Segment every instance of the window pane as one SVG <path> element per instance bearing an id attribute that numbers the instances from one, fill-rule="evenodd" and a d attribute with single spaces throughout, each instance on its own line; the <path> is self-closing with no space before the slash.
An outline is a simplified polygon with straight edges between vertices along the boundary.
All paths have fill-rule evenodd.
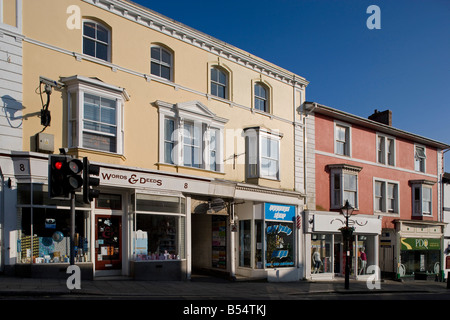
<path id="1" fill-rule="evenodd" d="M 337 141 L 336 144 L 336 153 L 342 155 L 346 154 L 345 153 L 345 143 Z"/>
<path id="2" fill-rule="evenodd" d="M 211 80 L 217 82 L 218 82 L 218 70 L 214 68 L 212 68 L 211 71 Z"/>
<path id="3" fill-rule="evenodd" d="M 92 95 L 86 94 L 85 93 L 84 100 L 84 119 L 87 119 L 95 121 L 100 121 L 100 98 Z"/>
<path id="4" fill-rule="evenodd" d="M 162 62 L 167 63 L 165 64 L 171 65 L 171 56 L 169 52 L 163 49 L 162 50 Z"/>
<path id="5" fill-rule="evenodd" d="M 152 47 L 151 50 L 151 58 L 159 61 L 161 60 L 161 55 L 160 51 L 161 51 L 159 47 Z"/>
<path id="6" fill-rule="evenodd" d="M 151 74 L 158 76 L 160 76 L 161 72 L 160 69 L 160 65 L 154 62 L 151 62 Z"/>
<path id="7" fill-rule="evenodd" d="M 169 80 L 170 80 L 170 68 L 166 66 L 161 66 L 161 77 L 166 79 Z"/>
<path id="8" fill-rule="evenodd" d="M 97 24 L 97 40 L 107 43 L 109 42 L 108 35 L 108 30 L 100 25 Z"/>
<path id="9" fill-rule="evenodd" d="M 219 77 L 218 82 L 221 84 L 226 85 L 227 83 L 226 74 L 223 72 L 219 70 L 218 71 Z"/>
<path id="10" fill-rule="evenodd" d="M 166 141 L 174 141 L 173 137 L 174 129 L 174 121 L 171 119 L 165 119 L 164 136 Z"/>
<path id="11" fill-rule="evenodd" d="M 91 133 L 84 132 L 83 135 L 83 147 L 84 147 L 110 152 L 116 152 L 116 138 L 114 137 L 99 135 Z"/>
<path id="12" fill-rule="evenodd" d="M 92 40 L 87 38 L 83 38 L 83 53 L 91 56 L 95 56 L 95 41 Z"/>
<path id="13" fill-rule="evenodd" d="M 97 42 L 96 55 L 96 57 L 100 59 L 107 60 L 108 58 L 108 51 L 107 53 L 108 48 L 107 45 Z"/>
<path id="14" fill-rule="evenodd" d="M 216 84 L 212 83 L 211 84 L 211 94 L 215 96 L 218 96 L 218 86 Z"/>
<path id="15" fill-rule="evenodd" d="M 95 39 L 96 38 L 95 31 L 95 24 L 92 22 L 84 22 L 83 27 L 83 35 L 90 37 Z"/>
<path id="16" fill-rule="evenodd" d="M 226 94 L 225 87 L 221 86 L 217 86 L 219 87 L 216 89 L 218 89 L 217 96 L 221 98 L 226 98 Z"/>
<path id="17" fill-rule="evenodd" d="M 356 175 L 344 174 L 344 189 L 347 190 L 356 191 L 357 187 L 357 180 Z"/>

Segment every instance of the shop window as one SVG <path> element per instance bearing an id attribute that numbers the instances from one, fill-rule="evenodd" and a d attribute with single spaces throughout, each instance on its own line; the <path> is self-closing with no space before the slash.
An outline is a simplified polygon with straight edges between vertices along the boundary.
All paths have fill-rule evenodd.
<path id="1" fill-rule="evenodd" d="M 110 61 L 110 54 L 111 50 L 110 45 L 111 40 L 110 31 L 107 27 L 95 21 L 87 20 L 83 22 L 83 53 L 106 61 Z"/>
<path id="2" fill-rule="evenodd" d="M 132 208 L 134 212 L 134 220 L 133 241 L 134 257 L 136 261 L 159 260 L 179 260 L 185 258 L 185 202 L 184 198 L 168 196 L 143 194 L 132 194 Z"/>
<path id="3" fill-rule="evenodd" d="M 311 234 L 311 254 L 312 252 L 311 261 L 311 274 L 322 273 L 332 273 L 332 234 Z"/>
<path id="4" fill-rule="evenodd" d="M 43 200 L 49 198 L 42 195 L 48 193 L 45 185 L 37 184 L 18 184 L 18 207 L 17 211 L 18 219 L 17 263 L 64 263 L 70 261 L 70 245 L 71 221 L 70 204 L 63 201 L 55 205 Z M 76 201 L 75 222 L 75 262 L 90 262 L 90 247 L 91 243 L 90 234 L 90 211 L 80 206 L 78 201 Z"/>
<path id="5" fill-rule="evenodd" d="M 202 104 L 194 101 L 195 102 L 182 103 L 174 105 L 162 102 L 158 102 L 160 114 L 160 159 L 161 163 L 197 168 L 219 172 L 223 172 L 223 137 L 224 125 L 227 120 L 217 117 Z"/>
<path id="6" fill-rule="evenodd" d="M 243 220 L 239 222 L 239 237 L 240 241 L 239 246 L 239 266 L 244 267 L 251 267 L 251 230 L 251 220 Z"/>
<path id="7" fill-rule="evenodd" d="M 255 128 L 251 128 L 245 129 L 246 149 L 246 175 L 247 179 L 258 178 L 263 178 L 275 180 L 280 180 L 280 144 L 282 135 L 259 127 Z"/>
<path id="8" fill-rule="evenodd" d="M 124 102 L 130 99 L 124 89 L 108 85 L 97 79 L 76 76 L 61 79 L 67 86 L 69 111 L 68 141 L 69 147 L 76 148 L 82 148 L 118 154 L 123 154 L 123 138 L 124 134 L 123 125 L 123 110 Z"/>
<path id="9" fill-rule="evenodd" d="M 426 275 L 435 274 L 439 274 L 441 267 L 441 240 L 438 238 L 401 238 L 400 262 L 399 271 L 400 276 L 410 276 L 414 275 L 419 277 L 421 274 Z"/>
<path id="10" fill-rule="evenodd" d="M 266 221 L 266 268 L 293 267 L 295 254 L 294 249 L 294 240 L 293 223 L 283 222 L 278 222 Z"/>

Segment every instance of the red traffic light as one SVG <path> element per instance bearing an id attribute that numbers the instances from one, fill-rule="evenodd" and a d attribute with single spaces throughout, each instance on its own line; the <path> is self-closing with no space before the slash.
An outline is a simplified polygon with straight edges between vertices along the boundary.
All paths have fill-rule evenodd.
<path id="1" fill-rule="evenodd" d="M 63 164 L 63 163 L 59 161 L 54 163 L 54 167 L 58 170 L 60 170 L 62 168 Z"/>

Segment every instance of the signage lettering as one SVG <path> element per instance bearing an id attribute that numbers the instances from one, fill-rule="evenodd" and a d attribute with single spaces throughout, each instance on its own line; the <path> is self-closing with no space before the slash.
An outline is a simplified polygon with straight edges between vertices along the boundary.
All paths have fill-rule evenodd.
<path id="1" fill-rule="evenodd" d="M 117 174 L 106 173 L 102 172 L 101 176 L 104 181 L 116 180 L 120 180 L 132 185 L 139 184 L 143 185 L 148 183 L 153 184 L 157 186 L 162 186 L 163 183 L 161 179 L 157 179 L 145 177 L 140 177 L 136 174 L 132 174 L 128 177 L 127 175 Z"/>

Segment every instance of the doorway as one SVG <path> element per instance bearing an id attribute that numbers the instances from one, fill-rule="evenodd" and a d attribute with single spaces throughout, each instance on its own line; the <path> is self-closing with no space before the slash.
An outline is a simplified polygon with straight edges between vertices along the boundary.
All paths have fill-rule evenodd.
<path id="1" fill-rule="evenodd" d="M 95 215 L 95 270 L 98 271 L 114 270 L 120 272 L 122 268 L 122 245 L 121 241 L 122 227 L 122 216 L 106 215 Z"/>

